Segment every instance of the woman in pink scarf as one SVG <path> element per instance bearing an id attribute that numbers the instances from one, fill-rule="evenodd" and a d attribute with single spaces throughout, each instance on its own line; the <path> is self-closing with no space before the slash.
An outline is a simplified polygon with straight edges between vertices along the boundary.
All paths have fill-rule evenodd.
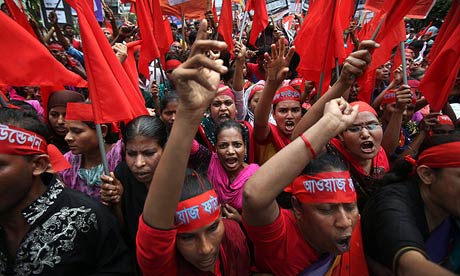
<path id="1" fill-rule="evenodd" d="M 230 120 L 221 124 L 216 130 L 216 152 L 211 152 L 206 147 L 202 146 L 196 141 L 193 142 L 190 160 L 190 165 L 198 170 L 201 168 L 207 168 L 208 178 L 213 185 L 218 197 L 219 201 L 224 204 L 224 214 L 227 218 L 231 218 L 239 221 L 242 208 L 242 196 L 244 185 L 249 178 L 260 167 L 256 164 L 248 164 L 244 162 L 246 147 L 243 138 L 243 129 L 240 123 Z"/>

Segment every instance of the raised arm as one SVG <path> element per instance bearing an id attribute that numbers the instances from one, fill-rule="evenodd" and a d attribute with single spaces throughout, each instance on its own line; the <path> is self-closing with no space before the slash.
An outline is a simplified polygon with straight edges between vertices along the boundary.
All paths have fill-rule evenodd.
<path id="1" fill-rule="evenodd" d="M 319 120 L 323 113 L 324 109 L 326 103 L 333 99 L 341 97 L 353 83 L 356 77 L 361 76 L 371 60 L 371 55 L 369 50 L 379 47 L 379 44 L 373 41 L 368 40 L 361 43 L 358 51 L 352 53 L 344 62 L 339 80 L 310 108 L 297 125 L 292 135 L 291 139 L 295 139 L 302 133 L 309 128 L 316 122 Z"/>
<path id="2" fill-rule="evenodd" d="M 247 113 L 246 106 L 244 102 L 244 70 L 246 51 L 246 47 L 241 43 L 236 41 L 234 46 L 235 60 L 235 66 L 234 70 L 232 88 L 235 95 L 235 104 L 237 111 L 237 119 L 242 120 L 246 117 Z"/>
<path id="3" fill-rule="evenodd" d="M 188 160 L 194 136 L 204 113 L 215 95 L 218 86 L 221 73 L 225 73 L 227 69 L 223 64 L 222 60 L 212 60 L 203 53 L 208 50 L 224 50 L 226 46 L 225 42 L 201 40 L 206 37 L 207 23 L 204 19 L 200 26 L 196 41 L 193 45 L 189 59 L 172 72 L 176 85 L 176 90 L 180 98 L 175 121 L 167 144 L 152 181 L 144 206 L 143 219 L 148 225 L 160 229 L 171 229 L 174 225 L 175 213 L 183 185 Z"/>
<path id="4" fill-rule="evenodd" d="M 247 224 L 256 226 L 269 224 L 277 218 L 279 213 L 279 208 L 275 200 L 278 194 L 297 177 L 313 157 L 314 153 L 320 152 L 329 140 L 341 132 L 345 130 L 347 126 L 351 124 L 357 115 L 357 105 L 352 109 L 348 103 L 342 98 L 332 100 L 326 104 L 324 115 L 321 119 L 303 134 L 303 139 L 299 138 L 294 140 L 265 163 L 248 181 L 244 188 L 243 209 L 243 218 Z M 310 142 L 310 148 L 305 144 L 304 139 Z"/>
<path id="5" fill-rule="evenodd" d="M 265 141 L 270 132 L 269 121 L 269 117 L 271 110 L 272 101 L 276 91 L 281 84 L 285 79 L 289 71 L 289 64 L 295 50 L 295 47 L 290 47 L 288 52 L 286 54 L 285 38 L 281 37 L 276 44 L 271 44 L 271 56 L 267 53 L 265 53 L 265 60 L 267 64 L 267 77 L 263 92 L 261 97 L 254 112 L 254 137 L 256 141 Z"/>

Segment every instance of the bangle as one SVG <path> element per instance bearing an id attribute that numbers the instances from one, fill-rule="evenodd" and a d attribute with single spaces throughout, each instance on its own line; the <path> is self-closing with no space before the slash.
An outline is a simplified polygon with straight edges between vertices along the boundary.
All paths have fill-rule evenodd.
<path id="1" fill-rule="evenodd" d="M 300 136 L 301 140 L 302 139 L 306 146 L 309 150 L 311 154 L 313 160 L 314 159 L 316 158 L 316 154 L 311 144 L 308 140 L 304 133 L 303 132 Z"/>

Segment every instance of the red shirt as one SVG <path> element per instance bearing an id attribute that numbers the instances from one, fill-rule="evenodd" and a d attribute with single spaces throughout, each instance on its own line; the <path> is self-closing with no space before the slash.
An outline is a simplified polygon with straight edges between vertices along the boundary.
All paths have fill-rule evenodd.
<path id="1" fill-rule="evenodd" d="M 304 239 L 299 231 L 295 217 L 289 210 L 284 209 L 280 209 L 280 213 L 277 219 L 271 224 L 264 226 L 250 226 L 244 223 L 248 236 L 252 240 L 254 245 L 256 266 L 260 272 L 269 272 L 275 275 L 282 275 L 284 276 L 297 275 L 313 264 L 320 258 L 320 254 L 315 251 Z M 352 235 L 350 251 L 341 255 L 341 261 L 334 271 L 333 275 L 368 275 L 362 245 L 360 229 L 360 224 L 358 223 L 355 228 Z"/>
<path id="2" fill-rule="evenodd" d="M 264 74 L 259 70 L 258 65 L 257 63 L 247 63 L 247 67 L 248 75 L 247 77 L 251 82 L 256 83 L 261 80 L 266 80 L 266 78 Z"/>
<path id="3" fill-rule="evenodd" d="M 150 227 L 143 221 L 142 216 L 139 219 L 139 226 L 136 240 L 137 250 L 137 259 L 144 276 L 153 275 L 185 275 L 189 276 L 202 275 L 221 275 L 222 270 L 225 276 L 232 275 L 230 276 L 249 275 L 250 256 L 245 237 L 238 223 L 232 220 L 225 219 L 223 221 L 225 228 L 225 233 L 220 245 L 220 249 L 219 258 L 217 259 L 214 273 L 201 271 L 197 269 L 183 258 L 176 250 L 175 244 L 177 231 L 176 229 L 166 230 L 161 230 Z"/>

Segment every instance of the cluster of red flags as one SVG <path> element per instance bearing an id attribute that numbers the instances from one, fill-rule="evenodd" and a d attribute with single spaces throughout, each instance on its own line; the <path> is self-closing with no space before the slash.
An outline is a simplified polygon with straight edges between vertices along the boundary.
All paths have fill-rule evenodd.
<path id="1" fill-rule="evenodd" d="M 263 32 L 268 25 L 268 15 L 267 11 L 266 2 L 262 0 L 247 0 L 246 4 L 245 11 L 248 12 L 252 10 L 254 11 L 254 15 L 252 23 L 252 28 L 250 33 L 249 42 L 251 45 L 255 46 L 257 38 L 261 32 Z"/>
<path id="2" fill-rule="evenodd" d="M 233 31 L 233 25 L 232 4 L 232 0 L 223 0 L 222 5 L 218 28 L 218 32 L 222 37 L 226 43 L 228 48 L 227 48 L 232 58 L 233 56 L 233 39 L 232 35 Z"/>

